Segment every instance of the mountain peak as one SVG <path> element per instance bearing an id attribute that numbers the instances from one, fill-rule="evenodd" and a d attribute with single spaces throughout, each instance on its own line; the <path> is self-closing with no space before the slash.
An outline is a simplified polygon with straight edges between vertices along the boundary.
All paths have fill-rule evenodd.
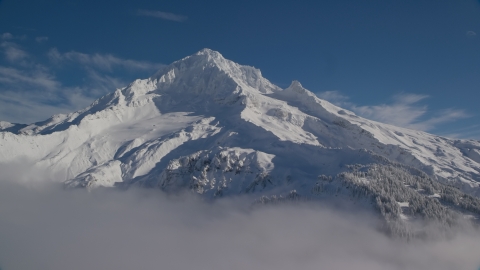
<path id="1" fill-rule="evenodd" d="M 205 55 L 215 57 L 219 57 L 223 58 L 223 56 L 217 51 L 212 50 L 208 48 L 205 48 L 201 50 L 194 54 L 197 55 Z"/>
<path id="2" fill-rule="evenodd" d="M 262 76 L 261 71 L 253 67 L 239 64 L 225 58 L 219 52 L 205 48 L 196 53 L 175 62 L 166 67 L 152 77 L 165 85 L 158 87 L 167 87 L 173 89 L 177 92 L 181 91 L 190 92 L 195 89 L 194 93 L 213 93 L 218 94 L 223 91 L 224 94 L 231 93 L 237 90 L 237 87 L 246 91 L 258 91 L 262 93 L 272 93 L 281 89 L 274 85 Z"/>
<path id="3" fill-rule="evenodd" d="M 197 64 L 212 64 L 220 68 L 227 69 L 231 69 L 232 64 L 233 65 L 238 65 L 238 64 L 234 62 L 223 57 L 223 56 L 220 52 L 212 50 L 208 48 L 205 48 L 188 57 L 186 57 Z"/>
<path id="4" fill-rule="evenodd" d="M 295 80 L 293 80 L 291 84 L 288 88 L 303 88 L 303 87 L 299 81 Z"/>
<path id="5" fill-rule="evenodd" d="M 179 61 L 181 61 L 186 60 L 194 62 L 196 64 L 211 64 L 215 65 L 219 67 L 229 66 L 236 63 L 232 61 L 228 60 L 219 52 L 208 48 L 205 48 L 185 58 Z"/>
<path id="6" fill-rule="evenodd" d="M 303 94 L 307 94 L 311 92 L 306 89 L 305 89 L 299 81 L 295 80 L 293 80 L 289 87 L 285 89 L 287 93 L 288 92 L 293 92 Z"/>

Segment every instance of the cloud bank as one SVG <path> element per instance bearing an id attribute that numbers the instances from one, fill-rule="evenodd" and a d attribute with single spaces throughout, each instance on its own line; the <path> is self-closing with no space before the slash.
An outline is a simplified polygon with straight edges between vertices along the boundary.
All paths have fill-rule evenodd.
<path id="1" fill-rule="evenodd" d="M 250 203 L 238 198 L 213 202 L 205 202 L 191 196 L 168 196 L 157 190 L 131 190 L 123 191 L 108 189 L 89 192 L 82 189 L 66 190 L 54 185 L 38 185 L 29 188 L 15 184 L 11 180 L 41 180 L 42 172 L 20 174 L 23 165 L 1 167 L 4 173 L 0 178 L 0 265 L 1 269 L 49 269 L 54 270 L 107 269 L 233 269 L 367 269 L 371 270 L 398 269 L 477 269 L 480 264 L 478 253 L 480 246 L 479 235 L 465 232 L 452 239 L 434 242 L 416 242 L 408 243 L 390 239 L 374 230 L 371 222 L 374 218 L 365 213 L 339 212 L 316 205 L 280 205 L 269 207 L 250 208 Z"/>

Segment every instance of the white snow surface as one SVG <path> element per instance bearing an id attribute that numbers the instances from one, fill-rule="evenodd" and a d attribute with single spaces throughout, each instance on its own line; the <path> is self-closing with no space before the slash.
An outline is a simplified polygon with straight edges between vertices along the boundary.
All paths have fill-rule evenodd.
<path id="1" fill-rule="evenodd" d="M 9 122 L 4 121 L 0 121 L 0 131 L 5 129 L 10 128 L 14 126 L 15 125 Z"/>
<path id="2" fill-rule="evenodd" d="M 341 172 L 347 164 L 364 164 L 374 162 L 378 156 L 419 169 L 441 182 L 454 185 L 471 194 L 480 195 L 480 142 L 471 140 L 455 140 L 368 120 L 319 98 L 296 81 L 284 90 L 263 78 L 260 71 L 252 67 L 240 65 L 224 58 L 220 53 L 208 49 L 204 49 L 197 53 L 175 62 L 164 68 L 148 79 L 138 80 L 99 99 L 86 109 L 68 114 L 56 115 L 45 121 L 24 126 L 0 121 L 0 163 L 6 164 L 26 159 L 36 167 L 54 172 L 57 177 L 51 181 L 63 181 L 69 186 L 94 187 L 138 184 L 174 190 L 187 186 L 197 192 L 211 196 L 260 191 L 265 194 L 288 190 L 292 180 L 312 186 L 319 174 L 332 175 Z"/>

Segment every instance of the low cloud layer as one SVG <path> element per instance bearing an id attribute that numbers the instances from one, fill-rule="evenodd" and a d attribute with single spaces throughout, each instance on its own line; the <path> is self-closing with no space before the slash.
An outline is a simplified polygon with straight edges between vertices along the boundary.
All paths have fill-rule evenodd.
<path id="1" fill-rule="evenodd" d="M 239 198 L 207 202 L 191 196 L 168 196 L 158 190 L 133 189 L 126 191 L 108 189 L 89 192 L 82 189 L 65 190 L 54 184 L 27 187 L 10 182 L 16 174 L 22 182 L 35 175 L 36 181 L 43 173 L 19 174 L 20 165 L 1 168 L 7 172 L 0 177 L 0 252 L 0 266 L 2 270 L 17 269 L 48 269 L 55 270 L 72 269 L 172 269 L 351 269 L 477 269 L 480 265 L 480 238 L 478 234 L 460 233 L 454 239 L 435 242 L 422 242 L 408 243 L 388 238 L 374 229 L 373 217 L 365 213 L 340 212 L 314 205 L 282 205 L 251 208 L 249 202 Z"/>

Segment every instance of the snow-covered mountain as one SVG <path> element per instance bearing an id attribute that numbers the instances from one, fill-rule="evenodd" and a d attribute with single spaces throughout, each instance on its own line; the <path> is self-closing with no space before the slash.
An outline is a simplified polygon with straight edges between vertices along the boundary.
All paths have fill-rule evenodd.
<path id="1" fill-rule="evenodd" d="M 365 119 L 317 97 L 295 80 L 286 90 L 276 86 L 263 77 L 258 69 L 237 64 L 225 58 L 219 53 L 206 48 L 164 68 L 148 79 L 138 80 L 99 99 L 86 109 L 68 114 L 56 115 L 45 121 L 27 125 L 0 122 L 0 163 L 6 163 L 20 159 L 26 159 L 37 167 L 51 171 L 68 186 L 92 188 L 137 185 L 160 188 L 170 192 L 189 189 L 210 198 L 248 193 L 264 202 L 286 198 L 320 198 L 343 195 L 371 202 L 387 217 L 390 213 L 394 219 L 406 220 L 420 214 L 425 205 L 432 204 L 436 212 L 456 210 L 475 219 L 480 212 L 480 203 L 476 197 L 480 196 L 480 142 L 471 140 L 453 140 L 418 131 L 393 126 Z M 396 204 L 388 209 L 383 209 L 387 202 Z"/>

